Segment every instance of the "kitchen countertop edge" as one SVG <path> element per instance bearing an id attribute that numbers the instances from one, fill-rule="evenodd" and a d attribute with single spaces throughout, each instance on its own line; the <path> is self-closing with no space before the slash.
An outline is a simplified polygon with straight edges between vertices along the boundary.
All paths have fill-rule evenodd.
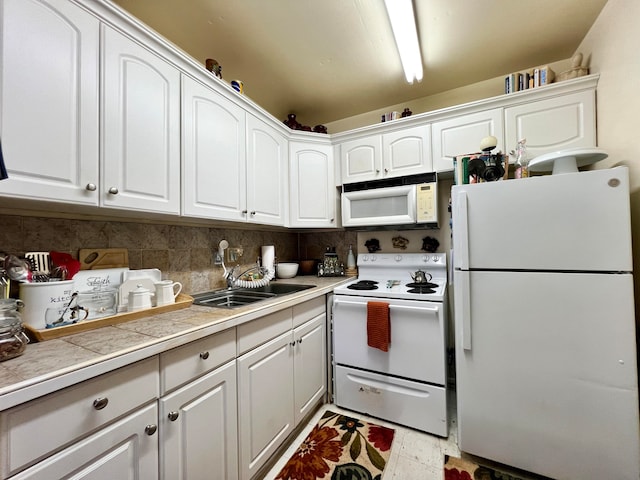
<path id="1" fill-rule="evenodd" d="M 60 369 L 54 368 L 49 372 L 0 387 L 0 411 L 7 409 L 20 404 L 123 367 L 186 344 L 256 319 L 332 292 L 335 287 L 353 279 L 353 277 L 297 277 L 290 280 L 278 280 L 279 283 L 314 284 L 314 288 L 276 298 L 237 309 L 211 309 L 212 321 L 201 325 L 194 325 L 179 332 L 157 338 L 150 336 L 148 341 L 108 354 L 100 354 L 76 345 L 95 357 Z M 190 306 L 188 310 L 193 310 L 195 315 L 205 315 L 211 307 Z M 0 363 L 0 367 L 5 368 L 13 359 Z M 153 319 L 155 315 L 151 315 L 146 319 Z M 28 354 L 28 347 L 23 356 Z M 104 329 L 111 327 L 100 327 Z"/>

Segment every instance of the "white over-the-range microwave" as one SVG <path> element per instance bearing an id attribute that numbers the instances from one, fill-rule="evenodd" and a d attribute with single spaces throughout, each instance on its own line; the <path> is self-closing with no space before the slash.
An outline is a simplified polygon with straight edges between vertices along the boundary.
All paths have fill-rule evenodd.
<path id="1" fill-rule="evenodd" d="M 402 177 L 349 184 L 344 185 L 341 197 L 342 217 L 342 226 L 347 227 L 365 227 L 394 226 L 410 228 L 423 225 L 429 227 L 437 227 L 438 221 L 438 211 L 437 178 L 435 173 L 429 173 Z"/>

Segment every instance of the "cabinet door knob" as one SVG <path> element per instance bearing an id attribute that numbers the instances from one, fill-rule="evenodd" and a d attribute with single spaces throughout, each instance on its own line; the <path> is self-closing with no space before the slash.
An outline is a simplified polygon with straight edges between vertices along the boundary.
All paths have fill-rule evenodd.
<path id="1" fill-rule="evenodd" d="M 107 397 L 99 397 L 94 400 L 93 405 L 94 409 L 99 410 L 101 410 L 106 407 L 109 401 Z"/>
<path id="2" fill-rule="evenodd" d="M 201 359 L 206 360 L 208 359 L 210 354 L 209 353 L 208 351 L 204 351 L 206 352 L 201 352 L 199 355 Z"/>
<path id="3" fill-rule="evenodd" d="M 385 174 L 389 172 L 389 171 L 386 167 L 384 170 Z"/>
<path id="4" fill-rule="evenodd" d="M 251 211 L 250 214 L 251 216 L 255 216 L 256 215 L 256 211 Z"/>
<path id="5" fill-rule="evenodd" d="M 115 195 L 119 193 L 119 192 L 118 188 L 114 187 L 110 187 L 112 188 L 109 188 L 108 193 Z"/>
<path id="6" fill-rule="evenodd" d="M 96 185 L 92 183 L 88 183 L 86 186 L 86 190 L 89 191 L 95 191 L 97 190 L 97 186 Z"/>
<path id="7" fill-rule="evenodd" d="M 303 339 L 301 338 L 297 340 L 297 343 L 300 344 L 302 343 Z"/>
<path id="8" fill-rule="evenodd" d="M 154 435 L 156 433 L 157 429 L 157 425 L 153 424 L 150 424 L 145 427 L 145 433 L 150 436 Z"/>
<path id="9" fill-rule="evenodd" d="M 333 218 L 331 218 L 330 221 L 330 223 L 334 223 L 335 219 Z"/>
<path id="10" fill-rule="evenodd" d="M 168 415 L 168 419 L 173 422 L 173 421 L 177 420 L 179 416 L 179 412 L 177 411 L 170 411 Z"/>
<path id="11" fill-rule="evenodd" d="M 376 169 L 376 174 L 379 174 L 380 172 L 380 170 L 378 169 Z"/>
<path id="12" fill-rule="evenodd" d="M 293 347 L 295 346 L 296 342 L 294 341 L 290 343 L 290 346 Z"/>
<path id="13" fill-rule="evenodd" d="M 249 212 L 246 210 L 242 210 L 241 214 L 242 213 L 244 215 L 245 215 Z"/>

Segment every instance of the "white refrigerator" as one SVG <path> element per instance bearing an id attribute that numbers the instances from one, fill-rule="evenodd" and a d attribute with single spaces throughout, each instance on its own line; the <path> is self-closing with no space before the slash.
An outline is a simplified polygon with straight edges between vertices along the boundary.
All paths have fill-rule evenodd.
<path id="1" fill-rule="evenodd" d="M 616 168 L 452 187 L 455 340 L 458 432 L 461 451 L 557 479 L 638 479 L 640 475 L 639 415 L 628 168 Z"/>

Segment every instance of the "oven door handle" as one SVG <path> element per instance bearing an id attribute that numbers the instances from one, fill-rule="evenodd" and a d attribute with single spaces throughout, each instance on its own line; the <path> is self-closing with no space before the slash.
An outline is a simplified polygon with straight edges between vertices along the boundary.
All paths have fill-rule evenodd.
<path id="1" fill-rule="evenodd" d="M 407 310 L 424 311 L 438 312 L 441 308 L 438 306 L 434 307 L 422 306 L 418 307 L 414 306 L 394 305 L 392 304 L 388 307 L 391 309 L 403 309 Z"/>
<path id="2" fill-rule="evenodd" d="M 348 301 L 336 299 L 334 303 L 334 308 L 340 305 L 348 305 L 365 306 L 366 308 L 366 302 L 360 302 Z"/>

